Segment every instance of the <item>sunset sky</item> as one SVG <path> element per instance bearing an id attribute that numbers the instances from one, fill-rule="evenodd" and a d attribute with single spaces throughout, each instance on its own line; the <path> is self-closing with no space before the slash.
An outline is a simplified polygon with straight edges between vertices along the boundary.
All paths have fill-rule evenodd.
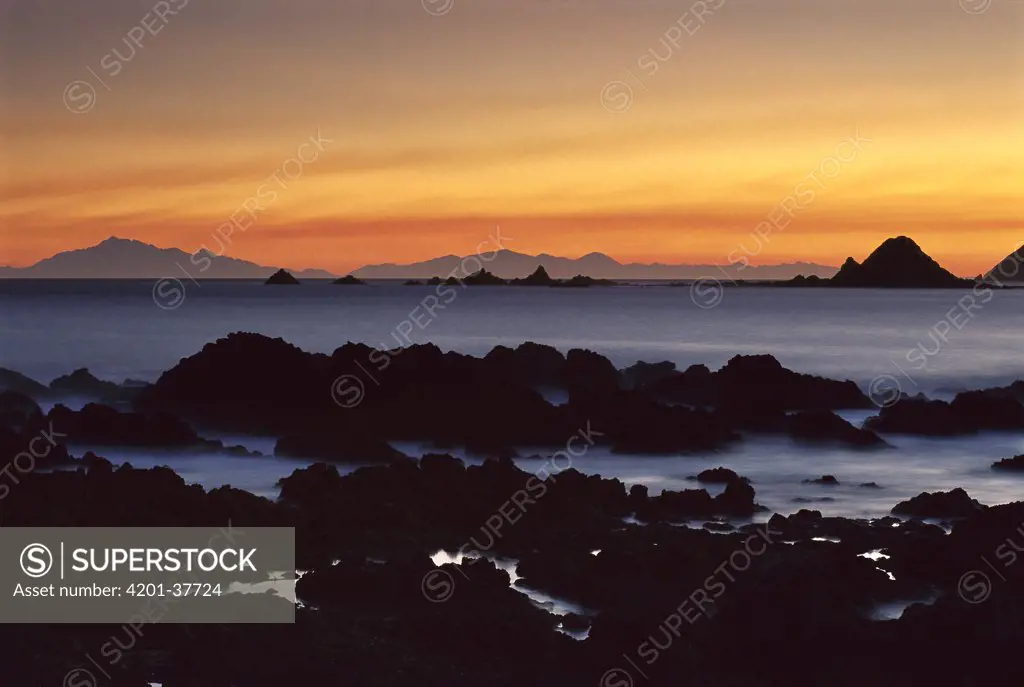
<path id="1" fill-rule="evenodd" d="M 5 68 L 0 74 L 0 264 L 23 265 L 115 235 L 188 250 L 218 247 L 211 235 L 276 175 L 275 193 L 233 237 L 227 255 L 263 263 L 346 271 L 367 263 L 415 261 L 449 253 L 471 253 L 499 224 L 511 250 L 575 256 L 598 250 L 624 261 L 725 262 L 741 243 L 756 252 L 752 264 L 808 260 L 837 265 L 848 255 L 861 259 L 884 238 L 905 233 L 951 270 L 967 276 L 989 268 L 1024 241 L 1024 1 L 1000 0 L 957 0 L 743 0 L 706 0 L 702 21 L 689 11 L 694 0 L 113 0 L 7 0 L 0 45 Z M 758 249 L 751 233 L 813 172 L 824 168 L 815 196 Z M 865 142 L 849 163 L 828 167 L 841 142 L 858 134 Z M 333 141 L 301 152 L 310 163 L 278 172 L 316 134 Z M 134 47 L 126 36 L 145 21 L 149 29 Z"/>

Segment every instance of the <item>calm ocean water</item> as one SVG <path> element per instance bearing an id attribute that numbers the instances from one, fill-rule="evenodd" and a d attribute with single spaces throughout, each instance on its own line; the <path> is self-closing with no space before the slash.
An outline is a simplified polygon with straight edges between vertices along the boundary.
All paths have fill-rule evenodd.
<path id="1" fill-rule="evenodd" d="M 265 287 L 257 282 L 184 283 L 185 298 L 176 309 L 162 309 L 153 301 L 154 282 L 46 281 L 0 281 L 0 364 L 45 382 L 82 366 L 101 378 L 120 381 L 128 377 L 149 380 L 208 342 L 233 331 L 251 331 L 281 337 L 309 351 L 329 352 L 349 340 L 393 348 L 406 336 L 414 343 L 433 342 L 443 349 L 482 355 L 498 344 L 513 346 L 528 340 L 552 345 L 562 350 L 583 346 L 608 356 L 620 368 L 638 361 L 672 360 L 681 368 L 698 362 L 716 368 L 737 353 L 772 353 L 793 370 L 855 380 L 865 388 L 877 375 L 890 375 L 907 391 L 944 396 L 957 389 L 1009 383 L 1024 376 L 1024 291 L 1001 291 L 974 300 L 975 309 L 966 314 L 959 304 L 966 291 L 806 290 L 751 287 L 725 289 L 716 307 L 698 308 L 686 288 L 651 285 L 592 289 L 454 288 L 431 317 L 421 305 L 436 289 L 380 283 L 364 287 L 344 287 L 310 281 L 298 287 Z M 962 485 L 985 503 L 1003 502 L 1024 497 L 1024 479 L 992 474 L 988 467 L 993 460 L 1024 452 L 1024 435 L 988 434 L 953 440 L 888 437 L 897 449 L 875 453 L 800 447 L 783 440 L 751 440 L 727 453 L 690 457 L 641 458 L 593 452 L 578 461 L 577 468 L 648 485 L 655 490 L 693 486 L 684 478 L 709 465 L 726 465 L 753 479 L 760 502 L 784 513 L 810 506 L 835 515 L 881 515 L 899 500 L 923 491 Z M 302 464 L 289 460 L 132 454 L 109 455 L 139 465 L 170 464 L 190 480 L 213 486 L 228 483 L 271 496 L 276 480 Z M 828 490 L 800 480 L 834 473 L 844 485 Z M 267 440 L 241 438 L 252 448 L 268 451 Z M 852 485 L 875 480 L 886 489 L 869 491 Z"/>
<path id="2" fill-rule="evenodd" d="M 639 361 L 674 360 L 681 368 L 698 362 L 717 368 L 735 354 L 771 353 L 794 370 L 855 380 L 864 386 L 880 373 L 896 376 L 911 394 L 1006 383 L 1024 376 L 1024 290 L 993 292 L 987 298 L 974 298 L 976 308 L 966 315 L 958 303 L 968 293 L 949 290 L 819 290 L 761 287 L 726 288 L 717 307 L 702 309 L 691 300 L 689 288 L 658 285 L 580 289 L 456 287 L 439 301 L 450 301 L 430 316 L 421 305 L 436 289 L 389 283 L 360 287 L 333 286 L 325 282 L 309 282 L 297 287 L 266 287 L 257 282 L 185 282 L 185 299 L 172 311 L 156 306 L 152 281 L 0 281 L 0 364 L 44 381 L 84 366 L 101 378 L 155 380 L 161 372 L 210 341 L 234 331 L 251 331 L 281 337 L 309 351 L 328 352 L 350 340 L 392 348 L 400 344 L 433 342 L 442 348 L 481 356 L 498 344 L 513 346 L 528 340 L 552 345 L 562 350 L 583 346 L 608 356 L 620 367 Z"/>

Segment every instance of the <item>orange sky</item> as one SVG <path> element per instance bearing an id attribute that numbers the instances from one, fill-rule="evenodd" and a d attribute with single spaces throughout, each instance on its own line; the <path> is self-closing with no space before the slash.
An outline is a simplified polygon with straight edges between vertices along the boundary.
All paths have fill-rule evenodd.
<path id="1" fill-rule="evenodd" d="M 724 262 L 746 250 L 754 264 L 807 260 L 838 265 L 848 254 L 860 259 L 889 235 L 909 234 L 944 265 L 965 276 L 990 268 L 1024 239 L 1024 3 L 997 0 L 982 14 L 968 14 L 953 0 L 729 0 L 699 21 L 684 3 L 661 0 L 456 0 L 444 16 L 431 16 L 417 0 L 315 0 L 207 3 L 167 0 L 179 13 L 156 19 L 152 1 L 117 0 L 96 4 L 38 0 L 17 4 L 5 21 L 1 50 L 11 66 L 1 83 L 0 264 L 26 265 L 60 250 L 88 246 L 114 234 L 190 251 L 217 245 L 211 235 L 263 187 L 263 202 L 233 235 L 228 255 L 263 263 L 346 271 L 367 263 L 415 261 L 449 253 L 469 253 L 500 224 L 511 250 L 576 256 L 599 250 L 623 261 Z M 804 202 L 758 246 L 751 234 L 787 198 L 802 190 Z M 150 28 L 132 54 L 123 39 L 147 14 Z M 838 148 L 846 163 L 829 162 L 843 140 L 860 133 L 861 149 Z M 300 151 L 309 163 L 276 172 Z M 320 132 L 322 149 L 299 147 Z"/>

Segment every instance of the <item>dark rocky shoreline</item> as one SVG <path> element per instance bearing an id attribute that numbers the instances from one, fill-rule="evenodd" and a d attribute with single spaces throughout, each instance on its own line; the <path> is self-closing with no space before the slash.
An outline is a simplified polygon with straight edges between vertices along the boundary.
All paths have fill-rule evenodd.
<path id="1" fill-rule="evenodd" d="M 106 626 L 2 626 L 4 662 L 11 685 L 57 685 L 116 635 L 127 648 L 103 685 L 361 685 L 751 685 L 1017 685 L 1024 675 L 1012 652 L 1024 635 L 1024 503 L 983 506 L 961 490 L 919 496 L 893 506 L 894 516 L 871 520 L 826 517 L 809 509 L 786 515 L 765 513 L 756 502 L 756 485 L 728 469 L 706 470 L 694 479 L 726 487 L 715 497 L 701 487 L 651 496 L 646 488 L 579 472 L 587 446 L 598 444 L 629 453 L 690 452 L 779 433 L 800 441 L 884 449 L 889 430 L 939 435 L 993 427 L 1021 429 L 1018 399 L 1004 390 L 972 391 L 941 407 L 908 398 L 882 409 L 866 430 L 851 426 L 833 411 L 874 407 L 856 384 L 793 373 L 768 356 L 737 356 L 720 370 L 641 364 L 620 371 L 598 354 L 528 344 L 475 358 L 424 346 L 385 352 L 350 343 L 324 356 L 254 334 L 237 334 L 208 345 L 167 372 L 153 385 L 108 385 L 81 371 L 54 387 L 0 371 L 0 453 L 18 460 L 0 500 L 3 526 L 295 526 L 300 607 L 295 626 L 150 624 L 129 639 L 122 628 Z M 282 479 L 277 502 L 228 487 L 206 491 L 165 468 L 115 467 L 98 455 L 71 456 L 67 443 L 238 451 L 202 437 L 212 430 L 258 431 L 278 437 L 278 453 L 321 460 Z M 560 448 L 536 474 L 517 468 L 507 456 L 526 444 Z M 572 603 L 583 612 L 559 619 L 515 589 L 524 586 Z M 97 401 L 76 412 L 58 405 L 45 416 L 36 404 L 73 384 L 76 394 Z M 404 439 L 432 441 L 438 450 L 417 460 L 399 454 L 387 442 Z M 444 453 L 443 447 L 470 446 L 496 457 L 474 467 Z M 439 550 L 476 554 L 461 564 L 436 566 L 428 556 Z M 356 457 L 378 464 L 343 475 L 329 461 Z M 893 620 L 876 620 L 879 607 L 924 599 Z M 380 385 L 354 384 L 360 368 L 372 366 Z M 568 402 L 556 407 L 537 388 L 567 391 Z M 494 561 L 516 561 L 517 587 Z M 583 642 L 556 631 L 560 627 L 589 632 Z"/>

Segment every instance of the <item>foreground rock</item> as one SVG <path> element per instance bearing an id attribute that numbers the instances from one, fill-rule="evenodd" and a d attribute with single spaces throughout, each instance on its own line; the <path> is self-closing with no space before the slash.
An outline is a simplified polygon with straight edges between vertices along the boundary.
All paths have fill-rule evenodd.
<path id="1" fill-rule="evenodd" d="M 49 389 L 44 385 L 18 372 L 0 367 L 0 391 L 11 391 L 19 393 L 34 399 L 41 400 L 49 395 Z"/>
<path id="2" fill-rule="evenodd" d="M 399 460 L 408 460 L 408 457 L 385 442 L 364 434 L 355 433 L 341 434 L 307 434 L 287 436 L 277 441 L 274 454 L 281 457 L 332 461 L 354 463 L 381 463 L 386 464 Z"/>
<path id="3" fill-rule="evenodd" d="M 570 351 L 568 357 L 546 347 L 523 345 L 514 351 L 499 348 L 483 359 L 447 353 L 429 345 L 384 352 L 349 343 L 329 356 L 306 353 L 282 340 L 238 333 L 215 342 L 163 374 L 154 385 L 144 390 L 137 403 L 139 411 L 173 413 L 199 426 L 280 436 L 305 434 L 364 433 L 381 440 L 416 440 L 451 446 L 548 446 L 557 449 L 589 426 L 594 442 L 622 450 L 679 452 L 718 446 L 736 437 L 706 412 L 662 405 L 642 395 L 618 391 L 619 373 L 606 358 L 586 351 Z M 558 407 L 547 401 L 533 386 L 548 382 L 569 391 L 570 403 Z M 370 370 L 379 383 L 375 385 L 362 370 Z"/>
<path id="4" fill-rule="evenodd" d="M 748 478 L 742 477 L 732 470 L 724 467 L 718 467 L 704 470 L 694 477 L 689 478 L 703 483 L 724 484 L 728 484 L 734 482 L 749 482 Z"/>
<path id="5" fill-rule="evenodd" d="M 853 381 L 838 381 L 797 373 L 786 369 L 771 355 L 735 356 L 720 370 L 712 372 L 703 366 L 693 366 L 682 373 L 663 379 L 652 387 L 651 393 L 660 398 L 676 402 L 719 407 L 728 414 L 740 417 L 752 415 L 767 417 L 770 412 L 827 409 L 831 410 L 868 408 L 874 406 Z"/>
<path id="6" fill-rule="evenodd" d="M 864 426 L 878 432 L 914 434 L 936 436 L 950 436 L 974 433 L 983 430 L 997 431 L 1024 430 L 1024 406 L 1013 397 L 990 391 L 972 391 L 959 393 L 950 404 L 943 401 L 914 398 L 903 399 L 893 405 L 882 408 L 879 415 L 868 419 Z"/>
<path id="7" fill-rule="evenodd" d="M 677 492 L 649 498 L 646 490 L 569 470 L 542 479 L 494 459 L 470 468 L 450 456 L 436 455 L 340 475 L 334 466 L 317 464 L 283 479 L 280 503 L 226 487 L 209 491 L 188 484 L 168 469 L 114 469 L 104 459 L 89 455 L 77 472 L 27 474 L 3 502 L 4 526 L 147 526 L 296 526 L 298 568 L 308 571 L 297 584 L 296 624 L 286 626 L 145 624 L 119 662 L 112 685 L 221 685 L 336 684 L 341 670 L 350 682 L 371 685 L 487 684 L 503 687 L 613 684 L 604 676 L 631 663 L 644 666 L 649 685 L 692 685 L 903 686 L 911 673 L 915 684 L 1019 684 L 1024 672 L 1004 653 L 1019 643 L 1024 567 L 992 552 L 1014 553 L 1007 540 L 1022 544 L 1023 503 L 972 511 L 948 536 L 937 526 L 888 518 L 871 521 L 826 518 L 814 510 L 774 516 L 764 525 L 711 523 L 718 532 L 669 525 L 660 518 L 708 501 L 706 492 Z M 127 636 L 119 625 L 0 626 L 11 684 L 59 684 L 90 650 Z M 965 573 L 982 568 L 982 557 L 998 566 L 1006 581 L 994 585 L 990 603 L 976 603 L 975 588 L 962 583 Z M 579 605 L 586 613 L 561 619 L 540 609 L 516 588 L 522 585 Z M 919 598 L 938 593 L 937 603 L 915 605 L 898 620 L 877 623 L 869 619 L 878 604 Z M 734 480 L 710 508 L 748 509 L 753 492 Z M 479 557 L 437 567 L 427 556 L 438 549 L 476 551 Z M 556 632 L 558 624 L 591 633 L 583 643 Z M 646 527 L 623 522 L 638 511 L 657 514 Z M 935 663 L 935 636 L 957 648 Z M 517 560 L 518 585 L 499 566 Z M 747 661 L 736 661 L 737 647 L 745 647 Z M 885 552 L 875 561 L 864 552 Z"/>
<path id="8" fill-rule="evenodd" d="M 803 480 L 803 483 L 812 484 L 816 484 L 826 486 L 838 486 L 840 483 L 836 477 L 832 475 L 826 475 L 815 479 L 807 479 Z"/>
<path id="9" fill-rule="evenodd" d="M 50 389 L 53 395 L 60 397 L 84 397 L 96 399 L 109 398 L 114 398 L 120 393 L 121 389 L 117 384 L 100 380 L 91 374 L 88 369 L 83 368 L 75 371 L 71 374 L 59 377 L 51 382 Z"/>
<path id="10" fill-rule="evenodd" d="M 665 491 L 658 496 L 650 498 L 636 505 L 635 516 L 645 522 L 677 521 L 717 516 L 748 517 L 765 509 L 754 502 L 755 489 L 741 481 L 735 481 L 727 484 L 725 492 L 713 498 L 704 490 Z"/>
<path id="11" fill-rule="evenodd" d="M 889 445 L 873 431 L 857 428 L 837 415 L 828 411 L 819 410 L 797 412 L 787 417 L 789 435 L 802 442 L 825 443 L 834 443 L 862 448 L 881 448 Z"/>
<path id="12" fill-rule="evenodd" d="M 772 356 L 736 356 L 717 372 L 698 365 L 678 373 L 670 363 L 637 364 L 620 372 L 605 356 L 578 348 L 564 354 L 548 346 L 525 343 L 514 349 L 498 346 L 482 358 L 443 352 L 434 345 L 406 346 L 387 351 L 349 343 L 328 355 L 307 353 L 283 341 L 252 334 L 234 334 L 208 345 L 163 374 L 156 384 L 135 391 L 137 411 L 170 413 L 201 427 L 276 436 L 356 432 L 384 441 L 424 441 L 439 446 L 513 449 L 525 446 L 560 447 L 583 426 L 595 427 L 596 442 L 623 453 L 670 454 L 719 449 L 741 439 L 744 433 L 784 433 L 798 441 L 870 448 L 886 446 L 875 431 L 896 431 L 908 426 L 904 413 L 924 428 L 935 425 L 930 412 L 916 413 L 918 401 L 910 399 L 886 409 L 861 430 L 828 410 L 874 407 L 854 382 L 832 380 L 787 370 Z M 1004 396 L 962 394 L 949 408 L 938 406 L 960 421 L 937 423 L 945 432 L 957 432 L 962 424 L 1015 427 L 1020 404 Z M 555 404 L 545 399 L 551 390 L 568 395 L 568 403 Z"/>
<path id="13" fill-rule="evenodd" d="M 0 426 L 3 426 L 20 429 L 34 419 L 42 417 L 42 411 L 36 402 L 28 396 L 19 392 L 9 390 L 0 392 Z"/>
<path id="14" fill-rule="evenodd" d="M 1024 472 L 1024 455 L 1018 455 L 1011 458 L 1007 458 L 993 463 L 991 467 L 997 470 L 1002 470 L 1016 472 Z"/>
<path id="15" fill-rule="evenodd" d="M 970 497 L 961 487 L 947 492 L 923 493 L 909 500 L 898 504 L 891 510 L 895 514 L 906 515 L 914 517 L 935 517 L 940 518 L 951 517 L 956 518 L 969 517 L 986 508 L 986 507 Z"/>
<path id="16" fill-rule="evenodd" d="M 233 455 L 251 455 L 242 447 L 226 448 L 221 441 L 203 439 L 185 422 L 175 416 L 164 413 L 123 413 L 107 406 L 89 403 L 79 411 L 73 411 L 62 405 L 55 406 L 47 416 L 49 424 L 62 434 L 69 443 L 97 447 L 145 447 L 153 449 L 170 449 L 206 452 L 227 452 Z"/>

